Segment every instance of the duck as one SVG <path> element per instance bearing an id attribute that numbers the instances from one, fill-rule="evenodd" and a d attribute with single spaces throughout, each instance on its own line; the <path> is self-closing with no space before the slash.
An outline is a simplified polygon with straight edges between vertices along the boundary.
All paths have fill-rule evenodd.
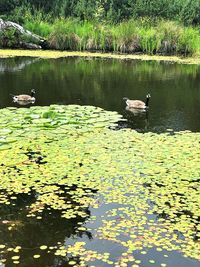
<path id="1" fill-rule="evenodd" d="M 35 100 L 34 94 L 35 96 L 35 89 L 31 89 L 31 95 L 22 94 L 20 95 L 12 95 L 13 98 L 13 102 L 17 102 L 21 103 L 19 102 L 30 103 L 34 103 L 36 99 Z"/>
<path id="2" fill-rule="evenodd" d="M 144 110 L 148 108 L 149 104 L 149 101 L 151 96 L 152 95 L 148 94 L 146 96 L 146 101 L 144 102 L 140 100 L 131 100 L 126 97 L 123 98 L 124 101 L 125 99 L 127 107 L 131 109 L 131 108 L 134 109 L 140 109 Z"/>

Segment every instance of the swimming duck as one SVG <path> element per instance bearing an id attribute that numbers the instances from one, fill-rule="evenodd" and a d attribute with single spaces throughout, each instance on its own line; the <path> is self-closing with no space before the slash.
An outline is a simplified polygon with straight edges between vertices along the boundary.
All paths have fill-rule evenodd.
<path id="1" fill-rule="evenodd" d="M 33 88 L 31 91 L 31 95 L 22 94 L 20 95 L 12 95 L 13 99 L 13 102 L 22 102 L 27 103 L 25 102 L 30 103 L 34 103 L 35 101 L 35 96 L 34 98 L 35 92 L 35 91 Z"/>
<path id="2" fill-rule="evenodd" d="M 151 98 L 150 94 L 147 94 L 146 97 L 146 102 L 144 102 L 140 100 L 131 100 L 125 97 L 122 99 L 125 100 L 127 105 L 129 108 L 140 109 L 144 109 L 148 108 L 149 102 L 150 96 Z"/>

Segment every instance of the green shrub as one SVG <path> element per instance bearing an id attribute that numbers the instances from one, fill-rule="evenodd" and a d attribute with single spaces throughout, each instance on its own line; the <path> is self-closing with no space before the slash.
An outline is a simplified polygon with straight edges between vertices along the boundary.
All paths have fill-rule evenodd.
<path id="1" fill-rule="evenodd" d="M 25 14 L 26 20 L 24 26 L 28 30 L 47 39 L 52 49 L 65 50 L 77 50 L 81 51 L 85 50 L 94 51 L 98 50 L 103 51 L 113 51 L 123 53 L 129 53 L 142 52 L 150 54 L 158 53 L 167 54 L 191 54 L 198 53 L 200 49 L 199 46 L 200 30 L 196 27 L 187 27 L 178 22 L 165 20 L 153 20 L 149 17 L 124 21 L 118 24 L 98 23 L 95 21 L 82 21 L 72 18 L 59 18 L 54 21 L 50 21 L 46 16 L 43 20 L 41 11 L 36 12 L 34 18 L 29 11 Z M 1 37 L 1 46 L 4 45 L 11 47 L 16 40 L 16 33 L 7 33 L 10 37 Z"/>
<path id="2" fill-rule="evenodd" d="M 90 47 L 88 47 L 88 39 L 91 39 L 91 44 L 93 44 L 91 48 L 93 49 L 97 49 L 97 45 L 96 44 L 94 48 L 94 40 L 93 35 L 94 37 L 95 25 L 94 27 L 93 23 L 86 21 L 82 22 L 76 22 L 76 27 L 74 29 L 75 34 L 78 36 L 79 40 L 78 47 L 79 45 L 79 50 L 83 50 L 90 49 Z"/>
<path id="3" fill-rule="evenodd" d="M 179 36 L 182 34 L 183 30 L 183 26 L 181 26 L 178 22 L 172 21 L 166 21 L 162 20 L 160 21 L 159 21 L 156 28 L 157 30 L 157 32 L 159 32 L 162 39 L 161 42 L 160 52 L 164 54 L 173 54 L 177 53 L 178 49 Z"/>
<path id="4" fill-rule="evenodd" d="M 54 26 L 49 23 L 44 21 L 27 21 L 24 25 L 25 28 L 30 31 L 42 37 L 48 37 L 52 31 L 53 27 Z"/>
<path id="5" fill-rule="evenodd" d="M 21 35 L 18 30 L 17 30 L 14 28 L 10 28 L 6 29 L 2 31 L 0 31 L 0 47 L 4 48 L 5 47 L 11 48 L 18 47 L 21 37 Z"/>
<path id="6" fill-rule="evenodd" d="M 31 11 L 31 14 L 35 16 L 39 11 L 44 16 L 48 15 L 50 21 L 60 17 L 69 17 L 78 18 L 82 21 L 87 20 L 95 20 L 102 23 L 104 21 L 109 21 L 113 23 L 119 23 L 125 20 L 131 19 L 132 17 L 139 18 L 143 17 L 160 18 L 171 20 L 176 20 L 180 21 L 186 25 L 193 24 L 200 24 L 200 5 L 199 0 L 120 0 L 108 0 L 104 1 L 96 0 L 78 0 L 74 1 L 66 0 L 51 0 L 47 1 L 43 0 L 0 0 L 0 15 L 6 16 L 9 20 L 11 18 L 18 22 L 26 22 L 26 19 L 24 15 L 27 10 Z"/>
<path id="7" fill-rule="evenodd" d="M 98 49 L 102 51 L 111 51 L 112 49 L 112 39 L 113 37 L 109 28 L 105 25 L 102 25 L 98 27 L 97 33 L 98 45 Z"/>
<path id="8" fill-rule="evenodd" d="M 139 32 L 140 40 L 140 44 L 141 50 L 145 53 L 152 54 L 159 51 L 161 47 L 161 43 L 162 37 L 160 33 L 158 32 L 156 28 L 155 28 L 149 27 L 151 28 L 141 28 Z"/>
<path id="9" fill-rule="evenodd" d="M 114 51 L 125 52 L 134 52 L 138 50 L 139 48 L 139 44 L 138 27 L 137 23 L 133 20 L 128 20 L 130 21 L 123 22 L 118 25 L 112 27 L 112 31 L 113 41 L 112 39 L 113 45 L 113 49 Z"/>
<path id="10" fill-rule="evenodd" d="M 49 43 L 51 48 L 55 49 L 66 50 L 78 50 L 79 48 L 80 39 L 79 38 L 76 34 L 75 32 L 75 28 L 78 22 L 76 20 L 70 19 L 60 19 L 55 21 L 52 31 L 48 39 Z"/>
<path id="11" fill-rule="evenodd" d="M 139 20 L 133 20 L 125 21 L 119 24 L 114 25 L 105 25 L 87 21 L 83 22 L 73 18 L 66 19 L 62 18 L 56 20 L 54 24 L 42 23 L 37 28 L 37 24 L 34 25 L 37 29 L 32 28 L 32 31 L 43 36 L 48 36 L 50 47 L 54 49 L 69 50 L 91 50 L 112 51 L 124 53 L 132 53 L 141 51 L 150 54 L 158 53 L 167 54 L 178 54 L 176 53 L 192 54 L 199 51 L 199 30 L 189 27 L 183 27 L 180 23 L 172 21 L 165 21 L 163 20 L 153 21 L 148 18 L 144 18 Z M 44 25 L 44 29 L 48 31 L 39 31 L 41 25 Z M 31 26 L 27 27 L 31 30 Z"/>
<path id="12" fill-rule="evenodd" d="M 198 30 L 191 27 L 187 27 L 189 28 L 184 28 L 180 36 L 179 35 L 178 46 L 178 50 L 180 53 L 189 54 L 194 54 L 200 52 L 200 35 Z"/>

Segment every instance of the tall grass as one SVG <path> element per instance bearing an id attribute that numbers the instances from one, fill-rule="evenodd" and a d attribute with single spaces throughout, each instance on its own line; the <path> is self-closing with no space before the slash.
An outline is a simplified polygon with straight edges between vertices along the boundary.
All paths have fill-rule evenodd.
<path id="1" fill-rule="evenodd" d="M 112 31 L 112 38 L 113 50 L 116 51 L 124 53 L 128 53 L 135 52 L 138 50 L 139 46 L 139 34 L 138 23 L 133 20 L 128 20 L 130 21 L 123 22 L 117 25 L 113 26 Z"/>
<path id="2" fill-rule="evenodd" d="M 183 52 L 181 53 L 187 54 L 191 53 L 193 54 L 200 51 L 200 34 L 199 30 L 194 29 L 191 27 L 187 27 L 189 28 L 184 28 L 180 36 L 179 35 L 178 46 L 178 51 Z"/>
<path id="3" fill-rule="evenodd" d="M 167 21 L 161 20 L 163 21 L 160 21 L 157 27 L 157 31 L 161 34 L 162 38 L 161 39 L 161 47 L 160 51 L 165 54 L 175 54 L 179 52 L 178 45 L 179 39 L 182 34 L 184 27 L 179 24 L 178 22 L 172 21 Z"/>
<path id="4" fill-rule="evenodd" d="M 41 20 L 29 20 L 24 24 L 27 28 L 35 33 L 47 38 L 51 49 L 66 50 L 77 50 L 81 51 L 85 50 L 92 51 L 111 51 L 123 53 L 131 53 L 140 52 L 150 54 L 193 54 L 200 52 L 200 32 L 198 28 L 190 27 L 186 27 L 177 22 L 160 20 L 152 22 L 148 19 L 140 20 L 131 20 L 122 22 L 119 24 L 112 25 L 104 24 L 97 24 L 96 22 L 88 21 L 80 21 L 77 19 L 67 18 L 69 19 L 59 18 L 52 23 Z"/>
<path id="5" fill-rule="evenodd" d="M 62 19 L 57 19 L 53 25 L 52 31 L 49 36 L 48 39 L 49 43 L 51 48 L 55 49 L 66 50 L 78 50 L 80 42 L 79 38 L 75 33 L 78 23 L 76 20 L 69 19 L 65 19 L 61 18 Z"/>
<path id="6" fill-rule="evenodd" d="M 141 28 L 139 33 L 140 39 L 140 46 L 143 52 L 147 53 L 148 54 L 153 54 L 159 52 L 160 48 L 161 48 L 161 44 L 162 38 L 161 33 L 155 28 L 149 27 L 151 28 Z"/>
<path id="7" fill-rule="evenodd" d="M 85 22 L 77 23 L 76 29 L 74 31 L 76 35 L 80 38 L 78 46 L 80 51 L 83 50 L 89 49 L 93 48 L 94 50 L 97 49 L 96 44 L 94 33 L 95 29 L 94 25 L 90 22 L 84 21 Z M 90 33 L 92 33 L 93 37 L 93 39 L 92 37 L 93 42 L 90 42 Z"/>
<path id="8" fill-rule="evenodd" d="M 51 33 L 53 29 L 53 25 L 49 24 L 48 22 L 42 21 L 27 21 L 25 24 L 25 28 L 34 33 L 42 37 L 43 37 L 47 38 Z"/>

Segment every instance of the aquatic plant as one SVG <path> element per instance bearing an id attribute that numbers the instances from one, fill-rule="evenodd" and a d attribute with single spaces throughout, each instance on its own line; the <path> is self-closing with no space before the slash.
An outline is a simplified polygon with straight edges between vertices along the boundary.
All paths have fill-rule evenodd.
<path id="1" fill-rule="evenodd" d="M 37 253 L 31 250 L 33 260 L 37 261 L 47 253 L 51 253 L 58 257 L 67 257 L 69 265 L 85 266 L 91 264 L 98 266 L 98 260 L 105 264 L 115 264 L 115 266 L 126 266 L 130 263 L 134 266 L 141 266 L 137 255 L 148 257 L 150 249 L 154 249 L 164 257 L 172 251 L 179 251 L 186 257 L 200 260 L 199 227 L 200 206 L 199 197 L 199 178 L 200 134 L 187 131 L 173 134 L 167 133 L 158 135 L 151 133 L 142 134 L 129 129 L 115 131 L 107 128 L 114 125 L 121 117 L 117 113 L 109 112 L 90 106 L 60 106 L 54 105 L 49 107 L 15 108 L 0 109 L 0 160 L 1 164 L 0 199 L 1 205 L 14 206 L 21 194 L 35 194 L 25 211 L 27 218 L 41 220 L 45 213 L 45 209 L 59 211 L 62 218 L 69 220 L 80 217 L 88 221 L 80 222 L 77 233 L 91 232 L 94 238 L 100 242 L 119 246 L 121 253 L 115 258 L 102 246 L 101 252 L 96 248 L 88 248 L 88 244 L 75 237 L 73 244 L 64 243 L 60 244 L 46 244 L 44 239 L 37 249 Z M 16 244 L 15 252 L 11 259 L 7 256 L 14 264 L 21 261 L 20 255 L 25 248 L 20 244 Z M 10 250 L 6 241 L 0 245 L 3 254 Z M 9 225 L 13 237 L 17 230 L 17 224 Z M 96 217 L 88 215 L 88 209 L 97 210 Z M 153 264 L 156 258 L 149 258 L 149 262 Z M 92 225 L 98 220 L 98 228 Z M 165 259 L 161 266 L 168 265 Z"/>
<path id="2" fill-rule="evenodd" d="M 65 50 L 112 51 L 124 53 L 130 53 L 141 52 L 149 54 L 157 53 L 168 54 L 196 54 L 200 52 L 199 41 L 199 31 L 197 28 L 187 27 L 176 22 L 170 21 L 162 21 L 158 20 L 153 23 L 147 20 L 136 20 L 130 19 L 129 21 L 125 21 L 118 24 L 99 24 L 95 22 L 81 21 L 71 18 L 65 19 L 56 19 L 53 25 L 49 22 L 49 28 L 46 21 L 38 27 L 37 34 L 40 29 L 44 28 L 44 34 L 41 34 L 46 37 L 49 43 L 51 49 Z M 35 22 L 31 25 L 32 21 L 26 24 L 29 30 L 34 30 Z"/>

